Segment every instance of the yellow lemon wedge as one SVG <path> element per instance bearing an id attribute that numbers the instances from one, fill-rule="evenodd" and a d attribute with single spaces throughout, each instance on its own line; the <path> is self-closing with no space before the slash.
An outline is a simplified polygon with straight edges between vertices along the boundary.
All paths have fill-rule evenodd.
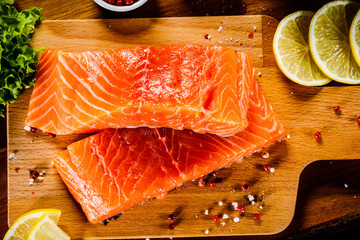
<path id="1" fill-rule="evenodd" d="M 351 53 L 349 41 L 349 31 L 352 20 L 360 7 L 359 3 L 352 1 L 333 1 L 325 5 L 316 12 L 311 21 L 309 32 L 309 45 L 311 53 L 316 63 L 323 73 L 333 80 L 344 83 L 351 84 L 360 84 L 360 69 Z"/>
<path id="2" fill-rule="evenodd" d="M 325 76 L 317 66 L 311 56 L 308 44 L 309 25 L 314 13 L 309 11 L 299 11 L 289 15 L 282 20 L 279 24 L 276 31 L 273 42 L 273 50 L 277 64 L 281 71 L 291 80 L 299 84 L 307 86 L 321 86 L 326 84 L 331 81 L 327 76 Z"/>
<path id="3" fill-rule="evenodd" d="M 46 214 L 50 219 L 56 223 L 57 223 L 60 217 L 61 213 L 61 211 L 57 209 L 37 209 L 39 210 L 34 210 L 26 213 L 18 218 L 13 224 L 7 232 L 4 238 L 4 240 L 14 240 L 27 239 L 28 236 L 31 229 L 38 219 L 44 214 Z"/>
<path id="4" fill-rule="evenodd" d="M 349 34 L 351 50 L 354 57 L 358 65 L 360 66 L 360 9 L 357 14 L 355 16 L 352 22 L 350 29 L 350 36 Z"/>
<path id="5" fill-rule="evenodd" d="M 70 238 L 65 232 L 61 230 L 53 220 L 48 217 L 46 213 L 44 213 L 34 224 L 31 229 L 28 237 L 27 240 L 70 240 Z"/>

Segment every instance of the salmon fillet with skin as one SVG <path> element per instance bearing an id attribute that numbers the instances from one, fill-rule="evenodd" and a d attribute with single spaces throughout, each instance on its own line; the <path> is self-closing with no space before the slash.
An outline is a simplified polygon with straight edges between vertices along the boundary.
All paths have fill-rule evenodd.
<path id="1" fill-rule="evenodd" d="M 39 63 L 36 79 L 36 83 L 31 97 L 29 110 L 25 125 L 58 135 L 95 132 L 108 128 L 129 128 L 145 126 L 152 128 L 157 127 L 167 127 L 175 129 L 190 129 L 199 133 L 209 133 L 225 136 L 234 135 L 248 126 L 246 115 L 248 107 L 248 99 L 249 91 L 248 82 L 252 75 L 252 63 L 250 57 L 246 54 L 226 47 L 214 46 L 182 45 L 182 46 L 148 47 L 138 47 L 99 52 L 66 52 L 50 49 L 43 51 Z"/>
<path id="2" fill-rule="evenodd" d="M 285 134 L 284 128 L 277 118 L 274 112 L 262 94 L 253 75 L 253 81 L 250 87 L 248 118 L 249 125 L 246 129 L 230 137 L 222 137 L 210 134 L 199 134 L 189 130 L 180 131 L 167 128 L 108 129 L 70 145 L 67 149 L 59 154 L 54 161 L 57 170 L 72 195 L 80 204 L 89 221 L 93 223 L 98 223 L 126 210 L 135 205 L 155 197 L 165 195 L 169 191 L 184 184 L 185 182 L 196 179 L 213 171 L 224 167 L 235 161 L 280 139 L 284 138 Z"/>

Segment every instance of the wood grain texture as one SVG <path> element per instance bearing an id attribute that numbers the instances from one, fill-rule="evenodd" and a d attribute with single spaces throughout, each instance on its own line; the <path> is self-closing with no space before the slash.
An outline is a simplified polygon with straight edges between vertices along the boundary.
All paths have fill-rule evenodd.
<path id="1" fill-rule="evenodd" d="M 264 161 L 258 154 L 219 172 L 228 180 L 223 184 L 212 189 L 196 187 L 196 182 L 191 182 L 177 190 L 172 191 L 165 200 L 154 200 L 126 211 L 120 219 L 105 226 L 89 224 L 78 206 L 72 198 L 51 164 L 51 159 L 68 144 L 85 136 L 62 136 L 55 139 L 40 135 L 35 136 L 23 130 L 31 90 L 26 91 L 17 102 L 11 105 L 8 110 L 9 128 L 9 152 L 16 152 L 16 159 L 9 160 L 8 182 L 9 186 L 9 218 L 10 224 L 21 214 L 32 209 L 42 207 L 56 207 L 62 210 L 63 214 L 59 224 L 73 238 L 157 237 L 172 236 L 202 236 L 207 228 L 212 236 L 262 234 L 274 234 L 286 228 L 290 222 L 294 213 L 299 176 L 303 168 L 313 160 L 359 159 L 360 147 L 357 143 L 360 139 L 359 128 L 356 122 L 356 113 L 360 111 L 360 103 L 355 99 L 360 90 L 358 86 L 312 88 L 299 86 L 286 80 L 276 67 L 271 50 L 272 37 L 278 22 L 272 18 L 257 16 L 230 16 L 228 17 L 143 19 L 131 20 L 105 20 L 45 21 L 36 32 L 33 45 L 57 48 L 70 51 L 78 50 L 99 50 L 136 45 L 158 45 L 191 43 L 200 44 L 226 45 L 250 53 L 253 57 L 255 68 L 263 74 L 258 80 L 262 90 L 280 117 L 291 137 L 289 140 L 276 144 L 269 148 L 270 158 Z M 249 211 L 239 221 L 247 228 L 241 228 L 239 223 L 228 221 L 224 227 L 220 227 L 211 220 L 213 214 L 226 213 L 232 218 L 239 214 L 231 210 L 231 201 L 238 201 L 248 204 L 245 198 L 247 194 L 263 194 L 266 200 L 262 211 L 257 204 L 253 206 L 247 205 Z M 30 186 L 28 171 L 30 169 L 46 170 L 45 180 Z M 168 232 L 166 216 L 172 212 L 178 213 L 176 230 Z M 266 174 L 261 168 L 266 161 L 276 168 L 275 174 Z M 340 104 L 344 110 L 341 115 L 335 115 L 332 109 L 333 104 Z M 235 191 L 242 184 L 249 184 L 252 190 L 247 193 Z M 320 130 L 323 135 L 323 141 L 319 143 L 314 140 L 313 133 Z M 262 220 L 256 223 L 250 215 L 256 212 L 262 213 Z M 248 39 L 248 33 L 253 31 L 253 26 L 257 27 L 253 39 Z M 211 41 L 205 40 L 204 34 L 212 35 Z M 223 207 L 216 206 L 219 200 L 225 203 Z M 211 210 L 208 216 L 202 214 L 205 209 Z M 221 25 L 225 29 L 219 33 L 216 29 Z M 19 174 L 14 171 L 15 167 L 20 167 Z M 340 125 L 344 131 L 338 131 Z"/>

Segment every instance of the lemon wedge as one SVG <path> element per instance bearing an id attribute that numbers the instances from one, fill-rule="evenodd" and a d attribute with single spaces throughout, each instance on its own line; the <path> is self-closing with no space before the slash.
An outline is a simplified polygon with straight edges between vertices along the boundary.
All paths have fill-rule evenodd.
<path id="1" fill-rule="evenodd" d="M 351 53 L 349 41 L 349 30 L 352 20 L 360 7 L 359 3 L 352 1 L 335 1 L 326 4 L 316 12 L 311 21 L 309 32 L 309 45 L 311 53 L 316 63 L 323 73 L 333 80 L 344 83 L 351 84 L 360 84 L 360 69 Z"/>
<path id="2" fill-rule="evenodd" d="M 314 13 L 309 11 L 299 11 L 289 15 L 282 20 L 279 24 L 276 31 L 273 42 L 273 50 L 279 69 L 290 79 L 299 84 L 307 86 L 319 86 L 324 85 L 331 81 L 328 77 L 325 76 L 317 66 L 311 56 L 308 44 L 309 25 Z"/>
<path id="3" fill-rule="evenodd" d="M 57 209 L 37 209 L 39 210 L 34 210 L 26 213 L 18 218 L 10 228 L 7 232 L 4 238 L 4 240 L 27 239 L 28 236 L 31 229 L 37 220 L 44 214 L 46 214 L 50 219 L 56 223 L 57 223 L 60 217 L 61 213 L 61 211 Z"/>
<path id="4" fill-rule="evenodd" d="M 70 238 L 65 232 L 61 230 L 53 220 L 48 217 L 46 213 L 44 213 L 34 224 L 32 227 L 28 237 L 27 240 L 70 240 Z"/>
<path id="5" fill-rule="evenodd" d="M 349 34 L 351 50 L 354 57 L 358 65 L 360 66 L 360 9 L 357 14 L 355 16 L 352 22 L 350 29 L 350 36 Z"/>

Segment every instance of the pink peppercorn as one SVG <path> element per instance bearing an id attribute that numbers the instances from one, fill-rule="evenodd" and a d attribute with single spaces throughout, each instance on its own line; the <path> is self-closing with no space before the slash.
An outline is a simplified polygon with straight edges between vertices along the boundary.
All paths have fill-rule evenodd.
<path id="1" fill-rule="evenodd" d="M 215 181 L 210 181 L 209 183 L 210 187 L 215 187 L 216 184 Z"/>
<path id="2" fill-rule="evenodd" d="M 256 220 L 260 220 L 260 214 L 253 214 L 253 218 Z"/>
<path id="3" fill-rule="evenodd" d="M 221 219 L 220 218 L 218 215 L 214 215 L 213 218 L 214 221 L 217 222 Z"/>
<path id="4" fill-rule="evenodd" d="M 204 179 L 200 178 L 198 184 L 201 188 L 202 187 L 206 184 L 205 183 Z"/>
<path id="5" fill-rule="evenodd" d="M 31 127 L 30 130 L 32 133 L 36 133 L 37 132 L 37 128 Z"/>
<path id="6" fill-rule="evenodd" d="M 56 134 L 52 133 L 48 133 L 48 136 L 52 138 L 55 138 L 56 136 Z"/>
<path id="7" fill-rule="evenodd" d="M 265 172 L 269 172 L 271 167 L 269 166 L 271 165 L 268 164 L 264 165 L 264 168 Z"/>
<path id="8" fill-rule="evenodd" d="M 245 206 L 241 205 L 240 204 L 237 208 L 237 211 L 242 212 L 246 211 L 245 210 Z"/>
<path id="9" fill-rule="evenodd" d="M 335 112 L 340 110 L 342 108 L 338 105 L 336 106 L 334 106 L 333 109 Z"/>
<path id="10" fill-rule="evenodd" d="M 360 115 L 357 119 L 357 124 L 359 124 L 360 126 Z"/>
<path id="11" fill-rule="evenodd" d="M 168 219 L 169 220 L 174 220 L 175 218 L 174 214 L 169 214 Z"/>
<path id="12" fill-rule="evenodd" d="M 168 225 L 168 229 L 170 230 L 173 230 L 175 226 L 175 225 L 176 224 L 172 223 Z"/>
<path id="13" fill-rule="evenodd" d="M 241 187 L 242 191 L 248 191 L 249 190 L 249 186 L 247 185 L 242 185 Z"/>
<path id="14" fill-rule="evenodd" d="M 252 39 L 253 37 L 253 33 L 252 32 L 248 35 L 249 36 L 247 37 Z"/>
<path id="15" fill-rule="evenodd" d="M 317 140 L 322 138 L 322 136 L 320 132 L 316 132 L 314 135 L 314 138 L 317 139 Z"/>

